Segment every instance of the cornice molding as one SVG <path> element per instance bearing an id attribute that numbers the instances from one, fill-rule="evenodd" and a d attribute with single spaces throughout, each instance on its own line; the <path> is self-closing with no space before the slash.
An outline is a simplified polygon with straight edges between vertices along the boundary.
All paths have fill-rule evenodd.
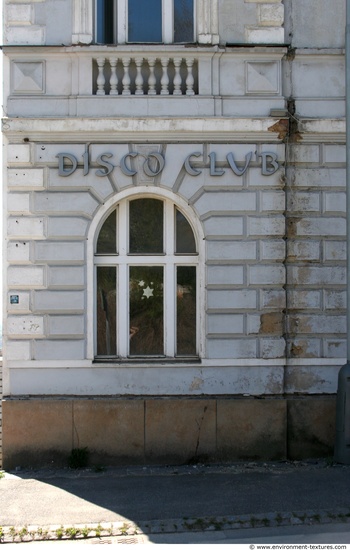
<path id="1" fill-rule="evenodd" d="M 345 118 L 337 119 L 298 119 L 298 128 L 300 139 L 299 143 L 322 143 L 326 142 L 337 143 L 345 143 L 346 139 L 346 122 Z"/>
<path id="2" fill-rule="evenodd" d="M 16 143 L 27 141 L 66 142 L 79 141 L 91 141 L 103 143 L 110 142 L 119 143 L 127 141 L 138 142 L 150 141 L 155 142 L 172 142 L 176 141 L 189 142 L 194 142 L 198 141 L 254 143 L 256 141 L 263 141 L 273 143 L 282 143 L 278 132 L 273 129 L 276 124 L 276 118 L 218 118 L 98 118 L 40 119 L 18 118 L 2 118 L 2 130 L 4 134 L 11 142 Z"/>
<path id="3" fill-rule="evenodd" d="M 187 142 L 228 142 L 251 143 L 257 141 L 262 141 L 272 143 L 284 143 L 278 130 L 279 124 L 279 119 L 270 117 L 262 118 L 231 118 L 227 117 L 197 118 L 126 118 L 67 118 L 63 119 L 43 118 L 39 119 L 23 118 L 2 118 L 2 132 L 12 143 L 21 143 L 26 140 L 31 141 L 57 142 L 64 143 L 78 141 L 85 141 L 121 143 L 126 141 L 139 142 L 172 142 L 176 141 Z M 298 119 L 298 139 L 292 143 L 345 143 L 346 133 L 346 124 L 345 119 Z"/>

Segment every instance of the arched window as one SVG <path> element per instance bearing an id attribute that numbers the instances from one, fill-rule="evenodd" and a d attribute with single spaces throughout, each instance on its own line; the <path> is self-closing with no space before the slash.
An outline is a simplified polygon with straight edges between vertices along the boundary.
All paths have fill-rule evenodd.
<path id="1" fill-rule="evenodd" d="M 196 236 L 186 215 L 169 199 L 152 195 L 136 195 L 120 201 L 106 216 L 99 230 L 95 245 L 94 259 L 96 278 L 95 306 L 96 316 L 95 359 L 181 358 L 198 356 L 198 307 L 197 303 L 198 285 L 198 246 Z"/>

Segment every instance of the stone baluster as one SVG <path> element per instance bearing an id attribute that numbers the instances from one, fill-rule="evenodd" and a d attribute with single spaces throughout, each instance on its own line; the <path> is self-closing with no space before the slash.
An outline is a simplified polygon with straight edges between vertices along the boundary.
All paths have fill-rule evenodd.
<path id="1" fill-rule="evenodd" d="M 118 95 L 118 78 L 116 70 L 118 59 L 119 58 L 110 58 L 109 61 L 111 69 L 110 86 L 110 95 Z"/>
<path id="2" fill-rule="evenodd" d="M 193 89 L 194 83 L 193 70 L 194 59 L 192 58 L 188 58 L 190 59 L 186 59 L 186 63 L 188 72 L 186 80 L 186 95 L 194 95 L 195 93 Z"/>
<path id="3" fill-rule="evenodd" d="M 156 82 L 155 71 L 154 73 L 156 60 L 155 58 L 149 58 L 148 61 L 149 68 L 150 72 L 148 80 L 148 95 L 156 95 Z"/>
<path id="4" fill-rule="evenodd" d="M 182 61 L 182 59 L 180 58 L 174 58 L 173 60 L 175 69 L 174 82 L 174 88 L 173 95 L 182 95 L 182 91 L 181 87 L 182 81 L 180 73 L 180 69 Z"/>
<path id="5" fill-rule="evenodd" d="M 169 58 L 161 58 L 161 62 L 163 73 L 162 71 L 161 84 L 161 95 L 169 95 L 169 81 L 168 70 Z"/>
<path id="6" fill-rule="evenodd" d="M 122 80 L 123 88 L 122 95 L 129 95 L 131 94 L 130 87 L 131 81 L 129 71 L 129 67 L 131 60 L 131 58 L 123 58 L 122 63 L 123 63 L 124 71 L 124 75 Z"/>
<path id="7" fill-rule="evenodd" d="M 105 95 L 105 79 L 104 72 L 105 58 L 100 57 L 96 59 L 98 67 L 97 86 L 97 90 L 96 95 Z"/>
<path id="8" fill-rule="evenodd" d="M 137 72 L 136 76 L 135 81 L 136 88 L 135 95 L 142 95 L 144 94 L 143 87 L 143 81 L 142 70 L 143 58 L 136 58 L 135 61 Z"/>

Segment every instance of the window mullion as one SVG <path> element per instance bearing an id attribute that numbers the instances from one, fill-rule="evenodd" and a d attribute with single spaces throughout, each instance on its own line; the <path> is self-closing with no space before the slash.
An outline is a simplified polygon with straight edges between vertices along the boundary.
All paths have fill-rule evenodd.
<path id="1" fill-rule="evenodd" d="M 174 205 L 167 201 L 165 204 L 165 210 L 164 233 L 164 250 L 167 256 L 173 256 L 175 251 L 175 210 Z"/>
<path id="2" fill-rule="evenodd" d="M 163 34 L 163 39 L 164 43 L 169 44 L 173 42 L 174 15 L 173 4 L 173 0 L 162 0 L 162 12 Z"/>
<path id="3" fill-rule="evenodd" d="M 117 250 L 119 255 L 125 257 L 128 253 L 129 245 L 128 241 L 129 231 L 129 221 L 128 202 L 123 200 L 119 206 L 118 210 L 117 223 Z"/>
<path id="4" fill-rule="evenodd" d="M 175 234 L 175 210 L 174 206 L 170 201 L 166 201 L 165 204 L 164 231 L 164 241 L 166 256 L 166 261 L 164 277 L 164 315 L 165 337 L 165 355 L 168 356 L 174 357 L 175 353 L 175 335 L 176 319 L 175 315 L 176 297 L 176 268 L 174 264 Z"/>
<path id="5" fill-rule="evenodd" d="M 128 12 L 127 7 L 128 0 L 117 0 L 117 44 L 126 44 L 126 30 L 128 26 L 127 15 Z"/>
<path id="6" fill-rule="evenodd" d="M 165 265 L 164 284 L 165 289 L 164 296 L 164 304 L 165 348 L 165 355 L 168 357 L 174 357 L 176 349 L 176 318 L 175 314 L 176 308 L 176 267 L 173 262 L 170 262 Z"/>
<path id="7" fill-rule="evenodd" d="M 129 336 L 128 332 L 129 322 L 129 305 L 128 301 L 129 293 L 129 278 L 127 262 L 129 226 L 128 201 L 122 201 L 119 205 L 118 209 L 117 224 L 117 249 L 120 255 L 120 261 L 117 276 L 117 294 L 118 298 L 117 302 L 118 306 L 117 315 L 117 345 L 118 355 L 122 357 L 127 357 L 129 348 Z"/>
<path id="8" fill-rule="evenodd" d="M 200 302 L 200 290 L 201 286 L 200 271 L 197 265 L 196 274 L 196 352 L 199 356 L 201 351 L 200 338 L 201 331 L 200 322 L 201 317 Z"/>
<path id="9" fill-rule="evenodd" d="M 114 43 L 117 44 L 118 42 L 118 33 L 119 35 L 118 28 L 119 23 L 118 4 L 121 3 L 117 1 L 119 0 L 113 0 L 113 13 L 114 17 L 113 22 L 113 31 Z"/>
<path id="10" fill-rule="evenodd" d="M 120 264 L 117 275 L 117 293 L 118 297 L 117 304 L 117 352 L 120 357 L 127 357 L 129 352 L 129 270 L 127 264 Z"/>

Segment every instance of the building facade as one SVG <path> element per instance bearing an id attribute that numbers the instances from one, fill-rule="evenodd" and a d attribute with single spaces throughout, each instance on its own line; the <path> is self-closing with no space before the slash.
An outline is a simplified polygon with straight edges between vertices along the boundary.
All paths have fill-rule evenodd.
<path id="1" fill-rule="evenodd" d="M 335 402 L 338 372 L 346 358 L 345 271 L 345 85 L 344 70 L 345 0 L 159 0 L 4 0 L 4 14 L 4 226 L 3 466 L 65 462 L 73 448 L 88 447 L 92 461 L 104 464 L 206 460 L 295 459 L 332 454 L 335 434 Z"/>

